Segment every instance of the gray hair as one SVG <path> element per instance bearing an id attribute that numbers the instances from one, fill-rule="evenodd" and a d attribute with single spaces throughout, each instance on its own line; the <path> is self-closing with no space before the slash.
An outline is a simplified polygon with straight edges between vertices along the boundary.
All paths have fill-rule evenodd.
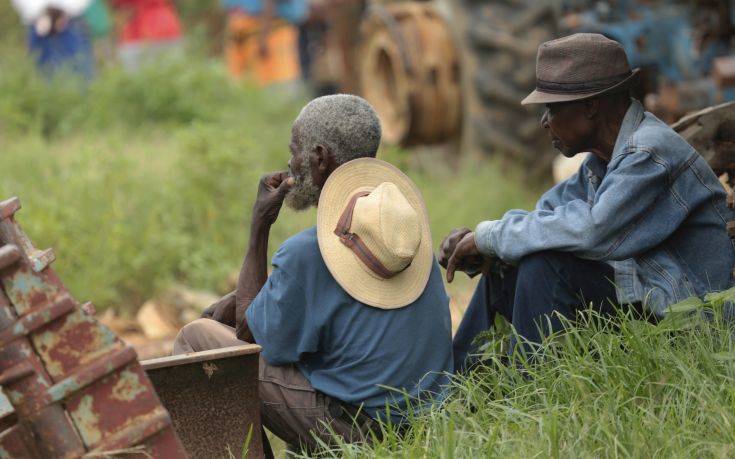
<path id="1" fill-rule="evenodd" d="M 381 128 L 379 119 L 373 107 L 364 99 L 353 95 L 340 94 L 324 96 L 314 99 L 304 107 L 294 122 L 295 134 L 295 139 L 303 150 L 312 151 L 320 144 L 325 146 L 332 151 L 338 164 L 340 165 L 357 158 L 366 157 L 375 157 L 381 140 Z"/>

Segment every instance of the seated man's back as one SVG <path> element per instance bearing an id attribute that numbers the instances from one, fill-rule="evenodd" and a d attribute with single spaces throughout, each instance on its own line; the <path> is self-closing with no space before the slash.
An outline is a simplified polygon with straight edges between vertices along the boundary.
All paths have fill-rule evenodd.
<path id="1" fill-rule="evenodd" d="M 420 396 L 420 392 L 438 393 L 441 385 L 447 384 L 447 374 L 452 371 L 451 328 L 448 300 L 437 264 L 433 265 L 428 284 L 419 298 L 410 305 L 397 309 L 382 309 L 365 305 L 351 297 L 336 281 L 327 268 L 319 250 L 316 227 L 312 227 L 288 239 L 273 257 L 273 270 L 266 284 L 248 309 L 247 320 L 256 341 L 263 346 L 263 357 L 272 365 L 295 364 L 318 391 L 353 405 L 363 405 L 371 417 L 379 417 L 387 404 L 405 406 L 404 396 L 389 388 L 403 389 L 411 397 Z"/>
<path id="2" fill-rule="evenodd" d="M 447 297 L 433 251 L 428 213 L 419 188 L 397 168 L 375 158 L 381 137 L 380 121 L 372 107 L 363 99 L 346 94 L 317 98 L 304 108 L 292 126 L 290 169 L 263 176 L 251 215 L 250 240 L 235 291 L 205 311 L 202 318 L 184 327 L 174 343 L 175 354 L 231 346 L 254 341 L 262 346 L 259 373 L 259 391 L 263 426 L 292 446 L 315 450 L 321 442 L 333 443 L 335 433 L 345 441 L 368 441 L 380 432 L 377 421 L 386 419 L 386 407 L 394 421 L 400 421 L 410 399 L 412 409 L 426 407 L 425 401 L 436 400 L 453 369 L 450 316 Z M 284 202 L 295 211 L 317 206 L 317 225 L 292 237 L 282 245 L 272 260 L 272 274 L 267 273 L 268 236 Z"/>

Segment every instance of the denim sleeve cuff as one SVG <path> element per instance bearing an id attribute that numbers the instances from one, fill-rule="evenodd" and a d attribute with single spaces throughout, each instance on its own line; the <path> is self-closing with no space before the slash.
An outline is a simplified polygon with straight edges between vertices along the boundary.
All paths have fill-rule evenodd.
<path id="1" fill-rule="evenodd" d="M 478 224 L 475 230 L 475 243 L 478 249 L 483 255 L 495 257 L 496 253 L 492 246 L 490 237 L 492 230 L 498 221 L 485 221 Z"/>

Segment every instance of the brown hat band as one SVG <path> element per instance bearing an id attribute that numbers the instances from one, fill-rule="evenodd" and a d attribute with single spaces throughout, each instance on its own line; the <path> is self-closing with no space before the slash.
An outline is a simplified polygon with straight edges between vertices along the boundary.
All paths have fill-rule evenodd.
<path id="1" fill-rule="evenodd" d="M 536 86 L 537 90 L 548 93 L 563 94 L 570 94 L 592 92 L 602 90 L 615 85 L 623 81 L 632 75 L 632 71 L 630 71 L 617 75 L 596 80 L 578 83 L 563 83 L 546 81 L 537 79 Z"/>
<path id="2" fill-rule="evenodd" d="M 394 272 L 385 267 L 382 263 L 369 249 L 358 235 L 350 232 L 354 208 L 358 199 L 371 193 L 366 191 L 356 193 L 350 200 L 340 218 L 334 231 L 344 245 L 351 249 L 361 262 L 367 266 L 373 273 L 384 279 L 390 279 L 407 268 L 408 266 L 400 271 Z"/>

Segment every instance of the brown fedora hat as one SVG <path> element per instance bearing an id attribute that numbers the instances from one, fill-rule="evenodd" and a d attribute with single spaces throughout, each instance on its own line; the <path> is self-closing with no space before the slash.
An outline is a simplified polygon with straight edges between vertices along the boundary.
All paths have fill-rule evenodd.
<path id="1" fill-rule="evenodd" d="M 619 43 L 600 34 L 586 33 L 579 33 L 542 43 L 538 48 L 536 71 L 536 89 L 521 102 L 523 105 L 532 104 L 544 104 L 566 102 L 586 99 L 627 88 L 636 79 L 639 69 L 631 71 L 625 51 Z"/>

